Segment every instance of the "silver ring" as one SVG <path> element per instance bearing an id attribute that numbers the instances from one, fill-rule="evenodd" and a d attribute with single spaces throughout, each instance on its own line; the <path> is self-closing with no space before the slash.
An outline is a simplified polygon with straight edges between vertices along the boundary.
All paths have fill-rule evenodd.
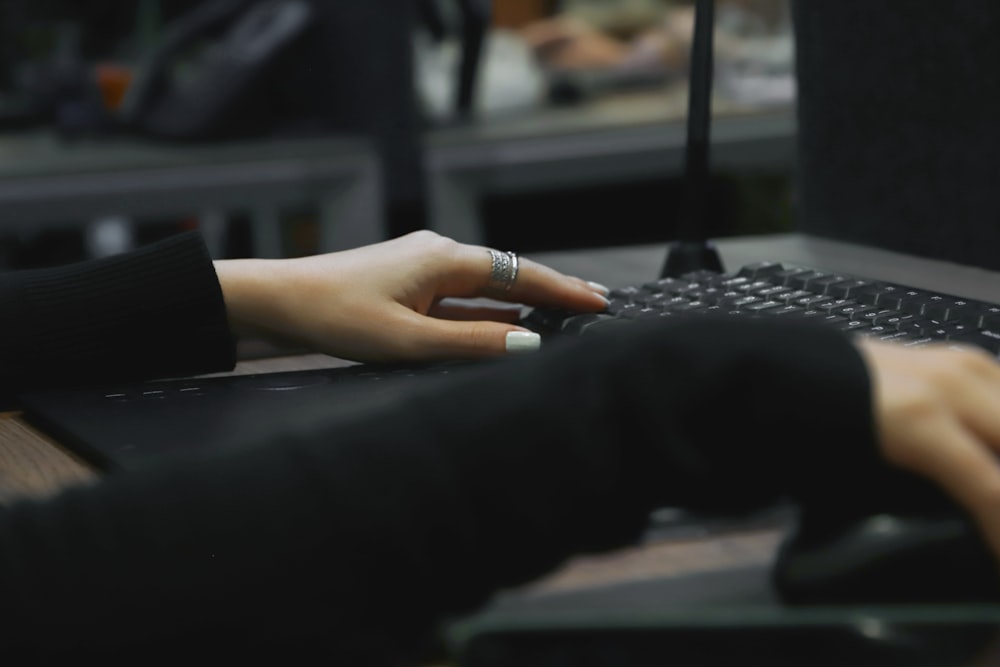
<path id="1" fill-rule="evenodd" d="M 517 277 L 519 267 L 518 256 L 513 252 L 488 249 L 492 262 L 491 274 L 487 286 L 488 290 L 499 293 L 506 293 L 511 289 Z"/>

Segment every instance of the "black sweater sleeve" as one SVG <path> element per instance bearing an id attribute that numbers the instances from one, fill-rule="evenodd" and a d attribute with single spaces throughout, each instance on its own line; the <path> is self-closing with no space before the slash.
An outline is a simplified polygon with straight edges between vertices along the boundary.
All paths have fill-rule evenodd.
<path id="1" fill-rule="evenodd" d="M 0 645 L 5 655 L 42 650 L 82 655 L 97 651 L 106 662 L 159 655 L 211 655 L 212 645 L 225 657 L 324 652 L 341 657 L 348 646 L 369 657 L 397 653 L 446 615 L 472 610 L 500 589 L 543 575 L 573 554 L 628 545 L 639 538 L 651 509 L 665 504 L 737 512 L 807 488 L 817 492 L 821 478 L 837 479 L 879 464 L 871 427 L 868 379 L 861 358 L 844 336 L 821 328 L 773 323 L 697 320 L 636 327 L 612 339 L 581 340 L 445 379 L 398 403 L 337 411 L 322 407 L 301 416 L 296 425 L 238 450 L 207 454 L 129 473 L 113 474 L 98 484 L 69 490 L 53 500 L 16 505 L 0 518 Z M 834 405 L 838 418 L 825 419 Z"/>
<path id="2" fill-rule="evenodd" d="M 0 273 L 0 311 L 4 318 L 0 326 L 0 396 L 38 386 L 190 374 L 231 369 L 235 361 L 233 340 L 228 327 L 222 295 L 210 258 L 200 236 L 191 232 L 179 234 L 124 254 L 52 268 Z"/>

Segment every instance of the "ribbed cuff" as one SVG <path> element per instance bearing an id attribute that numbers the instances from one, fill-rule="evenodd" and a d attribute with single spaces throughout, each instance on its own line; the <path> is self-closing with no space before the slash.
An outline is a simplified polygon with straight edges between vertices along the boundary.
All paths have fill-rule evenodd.
<path id="1" fill-rule="evenodd" d="M 234 341 L 228 326 L 222 292 L 207 250 L 199 235 L 190 231 L 118 256 L 48 269 L 20 272 L 7 276 L 0 287 L 0 302 L 16 319 L 0 340 L 4 340 L 3 358 L 10 361 L 1 372 L 5 387 L 13 390 L 51 384 L 73 384 L 200 373 L 231 369 L 235 362 Z"/>

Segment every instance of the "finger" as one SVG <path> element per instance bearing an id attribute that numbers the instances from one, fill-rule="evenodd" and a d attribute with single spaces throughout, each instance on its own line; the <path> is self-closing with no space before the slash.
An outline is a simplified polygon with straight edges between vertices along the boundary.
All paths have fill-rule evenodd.
<path id="1" fill-rule="evenodd" d="M 985 445 L 995 452 L 1000 452 L 1000 383 L 993 381 L 977 381 L 972 379 L 954 389 L 950 400 L 963 423 Z"/>
<path id="2" fill-rule="evenodd" d="M 984 446 L 980 439 L 966 429 L 959 422 L 951 420 L 942 420 L 934 427 L 925 426 L 922 441 L 926 444 L 917 455 L 910 458 L 908 462 L 916 471 L 936 481 L 958 501 L 968 507 L 974 506 L 987 490 L 995 488 L 1000 489 L 1000 468 L 990 449 Z"/>
<path id="3" fill-rule="evenodd" d="M 959 422 L 979 438 L 981 443 L 995 450 L 1000 450 L 1000 366 L 992 355 L 977 347 L 949 344 L 938 348 L 933 357 L 927 356 L 923 361 L 934 360 L 941 367 L 936 373 L 943 392 L 943 403 L 958 416 Z M 926 348 L 920 352 L 930 351 Z"/>
<path id="4" fill-rule="evenodd" d="M 938 483 L 952 498 L 967 510 L 979 526 L 995 554 L 1000 554 L 1000 466 L 993 452 L 958 422 L 948 421 L 939 423 L 938 427 L 926 434 L 930 445 L 924 449 L 918 463 L 914 462 L 915 471 Z"/>
<path id="5" fill-rule="evenodd" d="M 1000 365 L 996 357 L 982 348 L 966 344 L 947 343 L 947 349 L 951 350 L 951 353 L 960 355 L 969 371 L 973 374 L 1000 387 Z"/>
<path id="6" fill-rule="evenodd" d="M 481 246 L 460 245 L 460 261 L 448 265 L 447 271 L 443 271 L 439 278 L 438 297 L 487 297 L 494 300 L 522 303 L 532 306 L 556 307 L 587 312 L 599 312 L 607 307 L 607 288 L 597 283 L 588 282 L 576 277 L 569 276 L 527 258 L 519 257 L 516 277 L 508 290 L 502 291 L 489 288 L 493 269 L 493 260 L 489 249 Z"/>
<path id="7" fill-rule="evenodd" d="M 525 258 L 520 258 L 517 279 L 508 293 L 510 300 L 533 306 L 554 307 L 569 307 L 573 309 L 590 311 L 606 309 L 608 289 L 602 285 L 562 274 L 549 267 Z"/>
<path id="8" fill-rule="evenodd" d="M 506 306 L 480 305 L 444 300 L 432 306 L 428 313 L 429 316 L 444 319 L 463 321 L 489 320 L 498 322 L 515 323 L 522 317 L 522 307 L 515 305 Z"/>
<path id="9" fill-rule="evenodd" d="M 411 329 L 418 332 L 419 339 L 413 342 L 420 347 L 422 357 L 447 359 L 451 358 L 474 359 L 500 356 L 506 354 L 532 351 L 538 349 L 541 343 L 540 336 L 536 333 L 515 325 L 489 321 L 458 321 L 433 318 L 413 313 L 413 318 L 420 318 L 412 323 Z"/>

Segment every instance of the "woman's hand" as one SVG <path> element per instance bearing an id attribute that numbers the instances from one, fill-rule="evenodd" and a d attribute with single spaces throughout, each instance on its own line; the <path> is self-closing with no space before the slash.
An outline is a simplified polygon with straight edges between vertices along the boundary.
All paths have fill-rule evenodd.
<path id="1" fill-rule="evenodd" d="M 1000 452 L 1000 363 L 981 350 L 950 347 L 944 344 L 913 349 L 889 343 L 864 340 L 858 344 L 869 367 L 872 380 L 876 426 L 884 457 L 891 463 L 934 481 L 971 514 L 994 552 L 1000 557 L 1000 464 L 997 457 Z"/>
<path id="2" fill-rule="evenodd" d="M 265 260 L 261 259 L 219 260 L 215 263 L 231 324 L 236 331 L 264 335 L 300 344 L 339 357 L 360 361 L 409 361 L 489 357 L 512 350 L 537 348 L 539 337 L 516 324 L 523 304 L 595 312 L 606 307 L 605 288 L 561 273 L 521 257 L 516 278 L 506 293 L 489 289 L 493 265 L 489 248 L 459 243 L 429 231 L 418 231 L 405 236 L 352 250 L 292 259 Z M 475 297 L 492 297 L 491 301 L 469 302 Z"/>

